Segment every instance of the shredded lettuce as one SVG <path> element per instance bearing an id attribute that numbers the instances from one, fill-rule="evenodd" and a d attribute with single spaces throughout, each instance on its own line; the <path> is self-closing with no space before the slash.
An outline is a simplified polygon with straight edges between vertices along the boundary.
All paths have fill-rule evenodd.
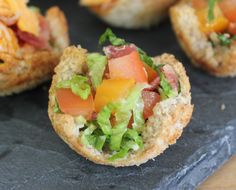
<path id="1" fill-rule="evenodd" d="M 141 136 L 139 136 L 139 133 L 134 129 L 128 129 L 124 136 L 126 138 L 131 139 L 129 140 L 134 140 L 135 144 L 136 142 L 137 144 L 140 148 L 143 148 L 143 142 Z"/>
<path id="2" fill-rule="evenodd" d="M 53 108 L 54 113 L 61 113 L 61 111 L 58 103 L 57 98 L 55 98 L 55 102 L 54 109 Z"/>
<path id="3" fill-rule="evenodd" d="M 139 132 L 140 134 L 145 126 L 145 120 L 143 116 L 144 103 L 142 98 L 140 97 L 135 106 L 133 109 L 133 118 L 134 122 L 133 120 L 132 128 Z"/>
<path id="4" fill-rule="evenodd" d="M 89 71 L 89 74 L 91 78 L 92 83 L 95 89 L 101 84 L 103 75 L 107 64 L 107 60 L 106 56 L 104 56 L 98 53 L 89 53 L 87 57 L 87 63 Z"/>
<path id="5" fill-rule="evenodd" d="M 122 158 L 126 155 L 130 149 L 136 150 L 142 147 L 143 145 L 141 136 L 139 136 L 139 132 L 141 132 L 141 128 L 144 126 L 145 122 L 142 115 L 142 109 L 143 105 L 142 100 L 140 105 L 141 94 L 142 90 L 147 86 L 143 84 L 137 84 L 130 92 L 128 96 L 125 100 L 117 101 L 119 102 L 110 103 L 103 108 L 98 114 L 97 119 L 97 128 L 90 127 L 90 131 L 85 130 L 83 134 L 84 142 L 91 145 L 95 148 L 100 151 L 102 150 L 106 143 L 111 151 L 117 152 L 111 157 L 111 160 L 115 159 Z M 132 130 L 127 128 L 132 115 L 132 111 L 134 116 L 134 126 Z M 110 118 L 113 113 L 115 118 L 115 122 L 112 127 L 110 120 Z"/>
<path id="6" fill-rule="evenodd" d="M 107 105 L 106 105 L 99 113 L 97 117 L 97 121 L 102 131 L 105 135 L 111 135 L 111 131 L 112 125 L 111 127 L 110 118 L 113 111 L 114 113 L 114 109 L 115 111 L 118 105 L 117 103 L 111 103 Z"/>
<path id="7" fill-rule="evenodd" d="M 127 44 L 124 39 L 119 38 L 114 34 L 110 28 L 109 28 L 105 31 L 106 32 L 102 34 L 99 40 L 99 44 L 102 45 L 106 43 L 108 40 L 112 45 L 116 46 L 119 46 Z"/>
<path id="8" fill-rule="evenodd" d="M 211 22 L 213 21 L 215 17 L 214 12 L 214 8 L 217 0 L 208 0 L 208 21 Z"/>
<path id="9" fill-rule="evenodd" d="M 116 122 L 115 126 L 112 128 L 112 132 L 111 134 L 109 146 L 111 150 L 120 150 L 120 148 L 123 136 L 127 130 L 127 127 L 129 123 L 129 121 L 131 117 L 131 112 L 129 111 L 125 112 L 121 111 L 122 112 L 118 112 L 115 114 Z"/>
<path id="10" fill-rule="evenodd" d="M 104 135 L 102 136 L 97 136 L 96 139 L 94 147 L 99 151 L 102 151 L 102 149 L 106 141 L 106 136 Z"/>
<path id="11" fill-rule="evenodd" d="M 57 85 L 57 88 L 71 88 L 72 91 L 75 95 L 80 96 L 81 99 L 86 100 L 90 94 L 91 93 L 91 89 L 89 84 L 88 83 L 88 77 L 83 76 L 79 75 L 73 75 L 71 79 L 69 80 L 60 81 Z"/>
<path id="12" fill-rule="evenodd" d="M 133 150 L 135 151 L 139 149 L 139 146 L 134 141 L 130 140 L 126 141 L 123 144 L 121 149 L 117 152 L 112 155 L 109 159 L 111 161 L 112 161 L 123 158 L 128 155 L 129 150 Z"/>
<path id="13" fill-rule="evenodd" d="M 91 145 L 93 146 L 94 144 L 96 139 L 95 138 L 92 134 L 95 130 L 97 127 L 93 124 L 91 123 L 82 133 L 81 140 L 84 145 L 89 146 L 87 145 Z"/>
<path id="14" fill-rule="evenodd" d="M 167 80 L 164 74 L 160 72 L 160 87 L 162 88 L 159 88 L 159 92 L 161 96 L 161 99 L 171 98 L 176 96 L 177 95 L 176 93 L 171 86 Z"/>
<path id="15" fill-rule="evenodd" d="M 33 6 L 29 6 L 29 9 L 35 13 L 37 13 L 41 14 L 41 11 L 39 7 Z"/>

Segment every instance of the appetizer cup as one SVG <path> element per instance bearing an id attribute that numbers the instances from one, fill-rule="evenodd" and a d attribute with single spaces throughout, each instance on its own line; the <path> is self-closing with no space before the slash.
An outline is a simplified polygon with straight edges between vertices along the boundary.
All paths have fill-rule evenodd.
<path id="1" fill-rule="evenodd" d="M 184 50 L 195 66 L 200 68 L 217 77 L 234 77 L 236 74 L 236 0 L 223 0 L 219 1 L 215 0 L 183 0 L 169 10 L 172 22 L 173 28 L 180 43 Z"/>
<path id="2" fill-rule="evenodd" d="M 27 7 L 26 0 L 9 0 L 7 1 L 0 1 L 0 96 L 9 95 L 13 93 L 18 93 L 24 90 L 32 88 L 46 80 L 47 80 L 52 76 L 54 68 L 58 62 L 63 49 L 68 45 L 68 32 L 66 19 L 62 11 L 57 7 L 53 7 L 46 11 L 46 16 L 43 16 L 38 8 L 34 7 Z"/>
<path id="3" fill-rule="evenodd" d="M 181 135 L 184 128 L 188 123 L 191 117 L 193 109 L 191 103 L 190 84 L 183 65 L 178 61 L 172 55 L 166 54 L 152 58 L 148 56 L 145 52 L 135 45 L 127 42 L 123 39 L 119 38 L 109 29 L 100 38 L 100 44 L 111 43 L 103 48 L 105 54 L 95 53 L 89 53 L 83 48 L 74 46 L 66 48 L 59 64 L 56 68 L 52 83 L 50 90 L 48 111 L 50 119 L 55 130 L 62 139 L 73 149 L 78 153 L 88 159 L 96 163 L 118 167 L 124 166 L 139 165 L 155 157 L 163 152 L 169 145 L 174 144 Z"/>
<path id="4" fill-rule="evenodd" d="M 100 18 L 104 21 L 113 26 L 131 29 L 144 28 L 150 27 L 150 26 L 159 22 L 167 15 L 167 11 L 170 6 L 174 4 L 178 0 L 80 0 L 80 4 L 87 7 Z"/>

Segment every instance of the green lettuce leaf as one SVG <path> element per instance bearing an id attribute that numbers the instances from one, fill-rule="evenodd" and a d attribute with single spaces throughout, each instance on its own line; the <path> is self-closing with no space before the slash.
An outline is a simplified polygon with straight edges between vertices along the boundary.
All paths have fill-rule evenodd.
<path id="1" fill-rule="evenodd" d="M 79 75 L 73 75 L 71 79 L 69 80 L 60 81 L 57 85 L 57 88 L 71 88 L 72 91 L 75 95 L 80 96 L 81 99 L 86 100 L 91 93 L 91 89 L 89 84 L 88 83 L 88 77 L 83 76 Z"/>
<path id="2" fill-rule="evenodd" d="M 142 84 L 138 83 L 140 84 L 136 84 L 131 91 L 126 99 L 121 102 L 122 104 L 121 109 L 125 111 L 133 110 L 136 105 L 138 102 L 141 96 L 141 93 L 143 89 L 147 87 L 147 85 L 146 84 Z"/>
<path id="3" fill-rule="evenodd" d="M 132 128 L 139 132 L 140 134 L 145 126 L 145 120 L 143 116 L 144 103 L 142 98 L 140 97 L 135 106 L 133 109 L 133 118 L 134 122 L 133 120 Z"/>
<path id="4" fill-rule="evenodd" d="M 61 111 L 58 103 L 57 98 L 55 98 L 55 102 L 54 109 L 53 108 L 54 113 L 61 113 Z"/>
<path id="5" fill-rule="evenodd" d="M 93 124 L 91 123 L 82 133 L 81 140 L 83 144 L 87 146 L 89 145 L 94 146 L 96 139 L 97 138 L 92 135 L 92 134 L 96 129 L 97 127 Z"/>
<path id="6" fill-rule="evenodd" d="M 102 149 L 106 141 L 106 136 L 104 135 L 102 136 L 96 136 L 96 140 L 94 146 L 98 151 L 102 151 Z"/>
<path id="7" fill-rule="evenodd" d="M 213 21 L 215 17 L 214 12 L 214 8 L 217 0 L 208 0 L 208 21 L 211 22 Z"/>
<path id="8" fill-rule="evenodd" d="M 135 129 L 128 129 L 124 136 L 124 138 L 127 138 L 131 140 L 135 140 L 133 141 L 140 147 L 138 148 L 143 148 L 143 142 L 142 138 L 139 134 Z"/>
<path id="9" fill-rule="evenodd" d="M 111 103 L 109 104 L 104 107 L 103 108 L 98 114 L 97 117 L 97 122 L 99 125 L 102 131 L 105 135 L 111 135 L 111 131 L 112 127 L 110 122 L 110 118 L 113 111 L 117 109 L 118 104 L 116 103 Z"/>
<path id="10" fill-rule="evenodd" d="M 138 150 L 139 147 L 137 143 L 131 140 L 127 140 L 129 141 L 125 141 L 123 144 L 121 149 L 119 149 L 121 150 L 117 152 L 112 155 L 109 159 L 111 161 L 115 161 L 115 160 L 123 158 L 128 155 L 129 150 L 134 150 L 134 151 Z"/>
<path id="11" fill-rule="evenodd" d="M 99 44 L 102 45 L 106 43 L 108 41 L 114 46 L 119 46 L 127 44 L 124 39 L 119 38 L 114 34 L 110 28 L 109 28 L 105 31 L 106 32 L 102 34 L 99 40 Z"/>
<path id="12" fill-rule="evenodd" d="M 175 92 L 172 87 L 166 78 L 163 72 L 161 72 L 160 68 L 165 65 L 160 65 L 160 66 L 157 71 L 160 78 L 160 88 L 158 88 L 158 90 L 161 96 L 161 99 L 164 100 L 168 98 L 171 98 L 177 96 L 178 92 L 176 94 L 176 90 Z"/>
<path id="13" fill-rule="evenodd" d="M 89 71 L 89 74 L 91 78 L 92 83 L 95 89 L 101 84 L 103 75 L 107 64 L 107 60 L 106 56 L 104 56 L 98 53 L 90 53 L 92 54 L 88 54 L 87 59 L 87 63 Z"/>
<path id="14" fill-rule="evenodd" d="M 127 127 L 129 123 L 131 116 L 131 112 L 129 111 L 125 112 L 121 111 L 122 112 L 118 112 L 115 114 L 116 122 L 115 126 L 112 129 L 110 140 L 109 147 L 112 150 L 120 150 L 120 148 L 123 136 L 127 130 Z"/>

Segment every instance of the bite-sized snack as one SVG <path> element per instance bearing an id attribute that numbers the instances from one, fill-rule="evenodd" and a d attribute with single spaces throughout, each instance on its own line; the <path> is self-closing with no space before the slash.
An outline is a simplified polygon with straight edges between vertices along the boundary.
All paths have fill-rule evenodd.
<path id="1" fill-rule="evenodd" d="M 183 0 L 170 9 L 170 13 L 173 27 L 176 33 L 178 39 L 183 48 L 195 66 L 202 68 L 211 74 L 220 77 L 227 77 L 229 76 L 234 77 L 236 74 L 236 0 Z"/>
<path id="2" fill-rule="evenodd" d="M 170 6 L 174 4 L 178 0 L 80 0 L 80 4 L 87 7 L 94 13 L 104 21 L 108 23 L 113 26 L 126 28 L 130 29 L 143 28 L 151 27 L 150 26 L 161 21 L 163 17 L 167 16 L 167 11 Z"/>
<path id="3" fill-rule="evenodd" d="M 53 73 L 54 68 L 58 62 L 63 49 L 68 46 L 69 42 L 68 35 L 67 21 L 62 11 L 57 7 L 53 7 L 48 10 L 44 18 L 37 7 L 27 7 L 27 0 L 1 0 L 0 3 L 0 96 L 9 95 L 13 93 L 18 93 L 24 90 L 32 88 L 41 83 L 49 79 Z"/>
<path id="4" fill-rule="evenodd" d="M 59 64 L 55 69 L 56 73 L 53 78 L 49 99 L 49 116 L 55 130 L 66 143 L 79 154 L 96 163 L 115 166 L 116 167 L 124 166 L 139 165 L 160 154 L 170 145 L 175 143 L 182 133 L 183 129 L 188 123 L 191 117 L 193 109 L 191 103 L 190 84 L 184 68 L 172 55 L 166 54 L 153 58 L 149 57 L 146 53 L 135 45 L 115 36 L 109 28 L 100 38 L 100 44 L 111 43 L 103 48 L 105 55 L 98 53 L 89 53 L 80 47 L 70 47 L 66 48 Z"/>

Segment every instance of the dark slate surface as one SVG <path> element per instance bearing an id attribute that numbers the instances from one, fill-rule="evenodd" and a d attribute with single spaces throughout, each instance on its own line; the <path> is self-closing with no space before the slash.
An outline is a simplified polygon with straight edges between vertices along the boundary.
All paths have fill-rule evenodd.
<path id="1" fill-rule="evenodd" d="M 161 156 L 139 167 L 120 168 L 116 169 L 111 167 L 96 165 L 76 154 L 55 134 L 48 119 L 47 112 L 48 91 L 49 83 L 30 91 L 10 97 L 0 99 L 0 190 L 10 189 L 19 190 L 43 190 L 103 189 L 143 189 L 182 189 L 193 189 L 228 159 L 236 150 L 236 97 L 236 79 L 216 79 L 190 66 L 189 61 L 178 46 L 168 21 L 150 30 L 129 31 L 114 29 L 116 33 L 136 43 L 152 55 L 168 52 L 173 54 L 185 64 L 192 86 L 193 103 L 195 104 L 195 111 L 191 122 L 178 143 L 170 148 Z M 98 50 L 97 42 L 98 36 L 105 30 L 106 25 L 96 19 L 85 10 L 77 7 L 76 0 L 65 1 L 53 0 L 35 0 L 34 3 L 44 9 L 57 3 L 67 14 L 70 26 L 70 33 L 73 44 L 80 44 L 92 51 Z M 220 108 L 224 102 L 226 109 L 222 112 Z"/>

